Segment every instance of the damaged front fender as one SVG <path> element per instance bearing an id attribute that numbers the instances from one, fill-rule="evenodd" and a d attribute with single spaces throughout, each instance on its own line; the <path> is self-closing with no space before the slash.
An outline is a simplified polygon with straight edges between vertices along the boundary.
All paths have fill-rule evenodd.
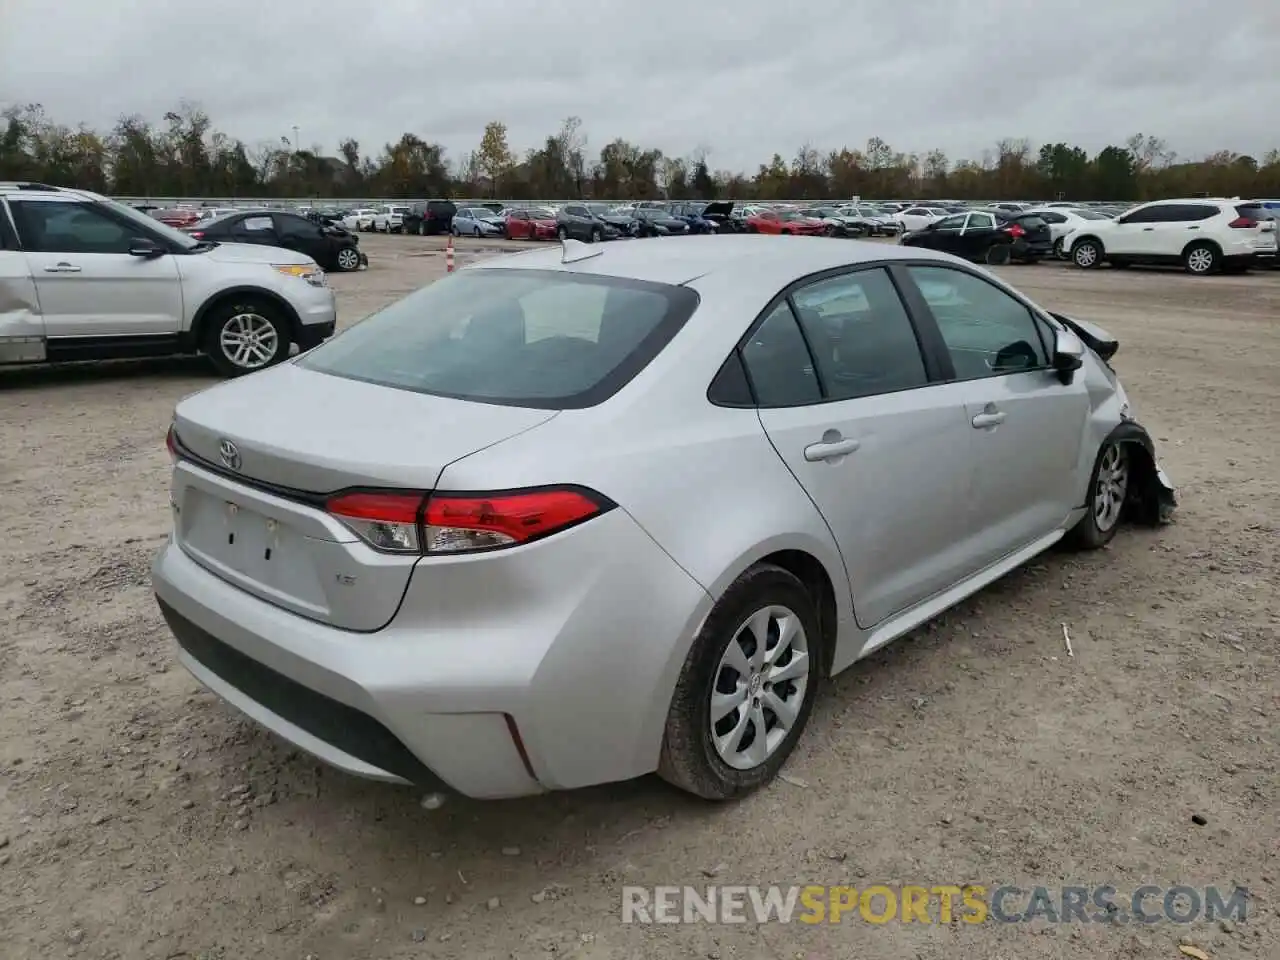
<path id="1" fill-rule="evenodd" d="M 1157 526 L 1170 522 L 1177 505 L 1176 491 L 1159 462 L 1151 436 L 1140 424 L 1132 420 L 1125 420 L 1114 428 L 1108 436 L 1107 442 L 1125 445 L 1130 464 L 1130 482 L 1125 504 L 1125 518 L 1132 522 L 1149 526 Z"/>

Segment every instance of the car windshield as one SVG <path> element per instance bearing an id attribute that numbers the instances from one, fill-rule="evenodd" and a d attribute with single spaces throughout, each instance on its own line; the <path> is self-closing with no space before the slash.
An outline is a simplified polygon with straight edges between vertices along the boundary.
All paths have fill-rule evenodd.
<path id="1" fill-rule="evenodd" d="M 199 245 L 201 241 L 177 229 L 167 225 L 147 214 L 114 200 L 102 201 L 104 205 L 133 222 L 145 226 L 150 232 L 158 232 L 166 238 L 184 249 L 191 249 Z"/>
<path id="2" fill-rule="evenodd" d="M 1100 220 L 1111 219 L 1106 214 L 1091 210 L 1081 210 L 1075 210 L 1067 211 L 1083 219 L 1090 220 Z"/>
<path id="3" fill-rule="evenodd" d="M 530 211 L 530 214 L 536 219 L 556 219 L 556 213 L 548 208 L 538 208 Z"/>
<path id="4" fill-rule="evenodd" d="M 393 388 L 474 401 L 548 409 L 584 407 L 603 401 L 639 372 L 665 345 L 697 307 L 698 297 L 690 288 L 558 271 L 491 269 L 466 270 L 436 282 L 395 303 L 305 355 L 298 363 L 315 371 Z"/>
<path id="5" fill-rule="evenodd" d="M 585 204 L 585 206 L 588 211 L 597 216 L 608 214 L 612 212 L 609 205 L 600 203 Z"/>

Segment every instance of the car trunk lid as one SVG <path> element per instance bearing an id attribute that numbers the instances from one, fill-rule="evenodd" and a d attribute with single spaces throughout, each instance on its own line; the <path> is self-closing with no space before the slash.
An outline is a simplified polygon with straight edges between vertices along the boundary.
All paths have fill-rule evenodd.
<path id="1" fill-rule="evenodd" d="M 324 509 L 329 494 L 354 488 L 387 488 L 428 492 L 449 463 L 548 421 L 556 412 L 442 398 L 345 379 L 287 364 L 195 395 L 179 404 L 174 417 L 174 436 L 180 451 L 171 489 L 176 540 L 186 553 L 212 573 L 262 599 L 300 615 L 346 629 L 369 632 L 383 627 L 396 612 L 418 555 L 377 552 Z"/>

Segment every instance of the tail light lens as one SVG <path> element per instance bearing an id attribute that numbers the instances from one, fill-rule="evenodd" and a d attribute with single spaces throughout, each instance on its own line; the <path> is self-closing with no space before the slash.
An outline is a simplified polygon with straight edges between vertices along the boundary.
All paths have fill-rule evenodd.
<path id="1" fill-rule="evenodd" d="M 165 440 L 166 447 L 172 461 L 176 462 L 179 457 L 177 438 L 176 431 L 174 425 L 170 423 Z"/>
<path id="2" fill-rule="evenodd" d="M 196 239 L 204 239 L 204 231 L 188 231 L 188 235 Z"/>
<path id="3" fill-rule="evenodd" d="M 384 552 L 401 553 L 421 553 L 420 518 L 424 496 L 418 493 L 353 492 L 337 496 L 327 502 L 327 511 L 373 548 Z"/>
<path id="4" fill-rule="evenodd" d="M 1026 236 L 1026 232 L 1024 228 L 1018 224 L 1014 223 L 1007 226 L 1005 230 L 1009 235 L 1015 238 Z"/>
<path id="5" fill-rule="evenodd" d="M 328 500 L 327 510 L 373 548 L 384 552 L 433 554 L 484 551 L 521 545 L 563 530 L 608 511 L 615 504 L 593 491 L 579 487 L 554 487 L 495 493 L 457 494 L 440 493 L 352 492 Z"/>
<path id="6" fill-rule="evenodd" d="M 1251 229 L 1259 225 L 1259 222 L 1247 217 L 1239 217 L 1228 223 L 1228 227 L 1234 229 Z"/>

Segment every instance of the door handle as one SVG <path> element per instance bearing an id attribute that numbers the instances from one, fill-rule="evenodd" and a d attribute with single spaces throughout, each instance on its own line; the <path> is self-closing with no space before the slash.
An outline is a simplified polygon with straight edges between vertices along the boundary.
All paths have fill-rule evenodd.
<path id="1" fill-rule="evenodd" d="M 1152 227 L 1145 227 L 1147 228 L 1143 228 L 1143 232 L 1151 232 L 1155 229 Z"/>
<path id="2" fill-rule="evenodd" d="M 44 269 L 45 272 L 54 273 L 76 273 L 81 272 L 82 267 L 65 262 L 60 262 L 51 266 L 46 266 Z"/>
<path id="3" fill-rule="evenodd" d="M 838 439 L 828 440 L 808 445 L 804 449 L 804 456 L 807 461 L 814 462 L 831 460 L 845 456 L 859 449 L 861 443 L 855 439 Z"/>
<path id="4" fill-rule="evenodd" d="M 1005 412 L 996 410 L 982 413 L 975 415 L 971 421 L 973 427 L 979 429 L 984 429 L 996 426 L 1004 422 L 1007 416 Z"/>

